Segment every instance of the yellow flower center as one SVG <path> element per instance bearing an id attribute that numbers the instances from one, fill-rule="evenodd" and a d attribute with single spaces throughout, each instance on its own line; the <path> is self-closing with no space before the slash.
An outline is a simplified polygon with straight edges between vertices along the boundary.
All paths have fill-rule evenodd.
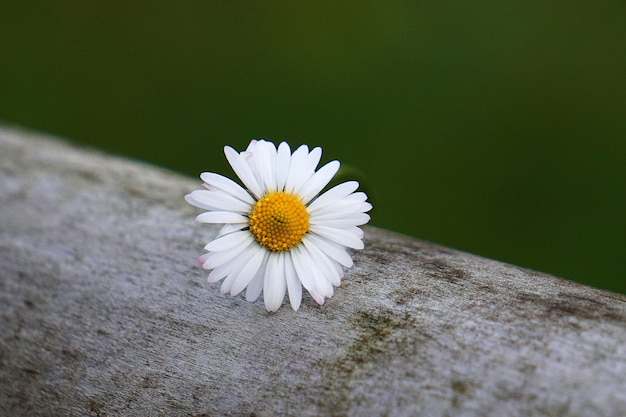
<path id="1" fill-rule="evenodd" d="M 272 192 L 267 194 L 255 204 L 249 216 L 250 230 L 260 244 L 273 251 L 287 250 L 298 244 L 308 230 L 309 222 L 309 215 L 304 204 L 294 195 L 283 192 Z"/>

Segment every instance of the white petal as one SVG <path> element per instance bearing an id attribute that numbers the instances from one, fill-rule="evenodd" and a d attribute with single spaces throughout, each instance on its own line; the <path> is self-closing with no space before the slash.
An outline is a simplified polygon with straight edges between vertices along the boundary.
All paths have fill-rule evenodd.
<path id="1" fill-rule="evenodd" d="M 267 311 L 276 311 L 281 306 L 284 299 L 286 288 L 286 280 L 284 274 L 284 259 L 276 254 L 272 253 L 269 257 L 265 276 L 263 293 L 264 295 L 264 300 Z"/>
<path id="2" fill-rule="evenodd" d="M 311 216 L 310 220 L 310 224 L 316 224 L 329 226 L 342 228 L 343 227 L 354 226 L 358 226 L 363 225 L 369 222 L 370 217 L 367 213 L 340 214 L 332 213 L 330 214 L 326 214 L 322 216 Z"/>
<path id="3" fill-rule="evenodd" d="M 333 264 L 334 266 L 337 271 L 338 276 L 342 279 L 344 278 L 344 271 L 342 267 L 338 262 L 334 261 L 333 260 Z"/>
<path id="4" fill-rule="evenodd" d="M 223 295 L 227 294 L 230 290 L 235 279 L 238 271 L 236 271 L 228 274 L 222 283 L 221 287 L 220 288 L 220 293 Z"/>
<path id="5" fill-rule="evenodd" d="M 198 262 L 202 265 L 207 260 L 210 255 L 210 253 L 205 253 L 198 258 Z"/>
<path id="6" fill-rule="evenodd" d="M 350 229 L 341 229 L 327 226 L 317 225 L 311 225 L 309 229 L 310 231 L 339 244 L 348 247 L 355 249 L 363 249 L 364 245 L 360 237 Z"/>
<path id="7" fill-rule="evenodd" d="M 258 184 L 262 187 L 264 191 L 271 190 L 275 190 L 276 186 L 275 164 L 276 156 L 276 149 L 273 143 L 264 140 L 254 141 L 255 142 L 254 146 L 249 147 L 248 151 L 251 155 L 247 160 L 248 163 L 257 180 Z"/>
<path id="8" fill-rule="evenodd" d="M 370 211 L 372 209 L 372 205 L 370 203 L 366 202 L 357 201 L 350 199 L 350 196 L 343 198 L 324 205 L 323 207 L 317 207 L 313 213 L 309 212 L 314 216 L 336 213 L 361 213 Z"/>
<path id="9" fill-rule="evenodd" d="M 319 163 L 320 160 L 322 155 L 322 151 L 321 147 L 315 147 L 315 148 L 311 150 L 311 151 L 307 157 L 304 162 L 304 167 L 309 171 L 315 171 L 315 169 Z"/>
<path id="10" fill-rule="evenodd" d="M 330 189 L 321 195 L 312 202 L 308 207 L 309 213 L 313 213 L 317 210 L 322 208 L 327 205 L 339 200 L 345 197 L 357 189 L 359 185 L 357 181 L 349 181 L 338 185 Z"/>
<path id="11" fill-rule="evenodd" d="M 266 180 L 266 190 L 277 191 L 276 162 L 277 158 L 277 149 L 274 143 L 267 141 L 265 146 L 268 156 L 267 160 L 269 171 L 269 176 Z"/>
<path id="12" fill-rule="evenodd" d="M 354 203 L 358 203 L 363 202 L 367 200 L 367 195 L 363 192 L 359 191 L 355 191 L 344 196 L 334 201 L 342 201 Z M 348 181 L 348 183 L 352 183 L 357 181 Z M 352 186 L 354 187 L 354 183 Z"/>
<path id="13" fill-rule="evenodd" d="M 260 186 L 263 186 L 259 173 L 257 169 L 257 162 L 259 158 L 260 150 L 260 142 L 264 142 L 261 140 L 252 140 L 244 151 L 241 151 L 240 154 L 246 163 L 250 168 Z"/>
<path id="14" fill-rule="evenodd" d="M 330 181 L 334 176 L 340 167 L 340 163 L 337 161 L 331 161 L 318 170 L 300 189 L 296 189 L 295 192 L 300 195 L 305 205 L 322 190 Z"/>
<path id="15" fill-rule="evenodd" d="M 209 172 L 205 172 L 200 175 L 200 178 L 211 188 L 218 189 L 223 191 L 251 205 L 255 202 L 248 192 L 238 184 L 232 180 L 219 174 Z"/>
<path id="16" fill-rule="evenodd" d="M 367 199 L 367 195 L 363 192 L 355 192 L 351 194 L 350 194 L 342 199 L 345 200 L 349 200 L 355 202 L 365 202 Z"/>
<path id="17" fill-rule="evenodd" d="M 187 194 L 184 198 L 188 203 L 196 207 L 203 208 L 201 209 L 208 210 L 212 210 L 214 209 L 205 205 L 204 205 L 193 198 L 191 194 Z M 198 191 L 193 191 L 196 192 Z"/>
<path id="18" fill-rule="evenodd" d="M 238 274 L 230 290 L 231 295 L 236 295 L 245 289 L 255 276 L 258 271 L 258 269 L 263 262 L 264 257 L 267 257 L 268 251 L 264 248 L 258 245 L 253 252 L 251 257 L 242 269 Z"/>
<path id="19" fill-rule="evenodd" d="M 220 224 L 229 223 L 248 223 L 249 219 L 247 217 L 237 213 L 222 211 L 214 211 L 202 213 L 196 217 L 196 221 L 203 223 L 222 223 Z"/>
<path id="20" fill-rule="evenodd" d="M 301 245 L 297 251 L 292 250 L 292 253 L 295 253 L 297 258 L 294 261 L 294 266 L 299 278 L 303 285 L 311 294 L 315 298 L 314 293 L 324 296 L 332 296 L 333 291 L 330 283 L 323 275 L 319 267 L 309 253 Z M 318 303 L 320 302 L 316 299 Z"/>
<path id="21" fill-rule="evenodd" d="M 212 270 L 208 276 L 207 281 L 210 283 L 214 283 L 226 277 L 231 270 L 232 266 L 228 264 L 226 264 L 218 267 Z"/>
<path id="22" fill-rule="evenodd" d="M 353 261 L 351 257 L 347 252 L 344 247 L 336 243 L 311 233 L 309 233 L 304 237 L 303 241 L 309 239 L 323 252 L 330 257 L 342 265 L 349 267 L 353 266 Z"/>
<path id="23" fill-rule="evenodd" d="M 233 259 L 236 258 L 252 245 L 257 244 L 252 236 L 249 236 L 242 244 L 235 247 L 229 250 L 216 252 L 210 252 L 203 266 L 204 269 L 213 269 L 228 262 Z"/>
<path id="24" fill-rule="evenodd" d="M 230 211 L 242 213 L 247 213 L 251 211 L 251 205 L 236 198 L 222 191 L 196 190 L 185 196 L 186 201 L 195 206 L 207 210 L 217 210 Z"/>
<path id="25" fill-rule="evenodd" d="M 302 246 L 296 246 L 289 252 L 291 256 L 292 263 L 297 273 L 298 277 L 304 288 L 308 290 L 315 289 L 315 282 L 312 276 L 304 265 L 307 263 L 303 256 L 305 256 L 302 250 Z"/>
<path id="26" fill-rule="evenodd" d="M 325 301 L 325 297 L 314 288 L 315 289 L 309 290 L 307 290 L 309 293 L 311 295 L 318 305 L 323 305 Z"/>
<path id="27" fill-rule="evenodd" d="M 360 213 L 369 211 L 372 207 L 370 203 L 364 202 L 353 202 L 346 199 L 342 199 L 326 205 L 323 207 L 317 209 L 310 215 L 315 216 L 320 216 L 329 214 L 333 214 L 336 217 L 345 215 L 349 215 L 355 213 Z"/>
<path id="28" fill-rule="evenodd" d="M 254 301 L 258 298 L 262 291 L 264 283 L 265 272 L 266 272 L 268 257 L 264 257 L 262 263 L 254 277 L 246 289 L 246 300 L 250 302 Z"/>
<path id="29" fill-rule="evenodd" d="M 248 224 L 246 223 L 238 223 L 234 224 L 225 224 L 220 230 L 218 234 L 218 237 L 226 235 L 240 230 L 248 226 Z"/>
<path id="30" fill-rule="evenodd" d="M 285 185 L 285 191 L 291 193 L 294 189 L 299 175 L 299 171 L 302 169 L 302 165 L 305 159 L 309 154 L 307 145 L 302 145 L 295 150 L 291 157 L 289 169 Z"/>
<path id="31" fill-rule="evenodd" d="M 252 155 L 258 143 L 258 141 L 253 139 L 248 145 L 248 146 L 244 152 L 241 152 L 248 154 L 248 156 Z"/>
<path id="32" fill-rule="evenodd" d="M 231 233 L 220 237 L 208 243 L 204 248 L 205 250 L 210 251 L 219 251 L 228 250 L 233 248 L 244 243 L 250 236 L 249 231 L 239 231 L 237 232 Z"/>
<path id="33" fill-rule="evenodd" d="M 291 152 L 289 146 L 286 142 L 282 142 L 278 147 L 276 165 L 276 182 L 277 190 L 281 191 L 284 189 L 289 169 L 291 158 Z"/>
<path id="34" fill-rule="evenodd" d="M 219 291 L 223 294 L 230 292 L 233 284 L 243 268 L 247 265 L 257 249 L 257 245 L 253 245 L 245 249 L 236 259 L 231 260 L 229 264 L 232 268 L 224 280 Z"/>
<path id="35" fill-rule="evenodd" d="M 296 172 L 295 178 L 293 182 L 293 192 L 302 188 L 302 186 L 315 174 L 315 169 L 320 161 L 322 152 L 320 147 L 315 147 L 304 159 L 300 167 Z"/>
<path id="36" fill-rule="evenodd" d="M 327 298 L 331 298 L 333 296 L 334 292 L 334 288 L 333 286 L 328 279 L 320 274 L 316 276 L 316 287 L 320 294 Z"/>
<path id="37" fill-rule="evenodd" d="M 287 253 L 285 253 L 285 273 L 286 281 L 290 303 L 294 311 L 298 310 L 300 306 L 302 297 L 302 286 L 300 282 L 297 277 L 297 274 L 295 270 L 291 256 Z"/>
<path id="38" fill-rule="evenodd" d="M 311 257 L 315 262 L 318 266 L 323 275 L 332 285 L 336 286 L 340 286 L 340 278 L 332 262 L 327 255 L 326 255 L 318 248 L 312 242 L 309 238 L 303 241 L 305 247 L 308 251 Z"/>
<path id="39" fill-rule="evenodd" d="M 244 184 L 257 198 L 261 198 L 264 194 L 261 185 L 258 183 L 256 178 L 250 167 L 243 157 L 239 153 L 229 146 L 225 146 L 224 151 L 226 158 L 234 171 Z"/>

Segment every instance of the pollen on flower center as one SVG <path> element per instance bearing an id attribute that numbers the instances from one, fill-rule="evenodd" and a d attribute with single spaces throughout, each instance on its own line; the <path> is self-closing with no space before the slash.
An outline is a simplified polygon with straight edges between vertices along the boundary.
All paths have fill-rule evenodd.
<path id="1" fill-rule="evenodd" d="M 304 205 L 297 196 L 283 192 L 273 192 L 267 194 L 255 204 L 249 216 L 250 231 L 255 237 L 258 243 L 274 251 L 288 250 L 299 243 L 307 231 L 309 224 L 309 215 Z"/>

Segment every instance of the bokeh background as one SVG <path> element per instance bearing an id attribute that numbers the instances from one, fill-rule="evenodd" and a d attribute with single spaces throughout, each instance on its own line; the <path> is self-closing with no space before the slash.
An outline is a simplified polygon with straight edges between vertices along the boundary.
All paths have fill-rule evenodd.
<path id="1" fill-rule="evenodd" d="M 205 169 L 230 174 L 222 153 L 224 143 L 243 150 L 251 137 L 323 146 L 325 160 L 338 159 L 348 168 L 343 174 L 359 178 L 375 204 L 372 223 L 378 226 L 626 294 L 626 2 L 613 0 L 577 0 L 393 1 L 76 1 L 61 0 L 48 2 L 4 2 L 0 15 L 0 120 L 52 133 L 97 148 L 158 164 L 195 177 Z"/>

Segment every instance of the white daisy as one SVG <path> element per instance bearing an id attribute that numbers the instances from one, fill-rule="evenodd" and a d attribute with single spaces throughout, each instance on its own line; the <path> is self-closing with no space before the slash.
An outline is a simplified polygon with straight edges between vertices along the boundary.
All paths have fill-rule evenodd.
<path id="1" fill-rule="evenodd" d="M 322 305 L 326 298 L 330 298 L 343 277 L 343 267 L 351 267 L 353 262 L 346 248 L 363 249 L 363 231 L 358 227 L 368 222 L 370 217 L 366 212 L 372 208 L 364 192 L 355 192 L 359 184 L 355 181 L 349 181 L 336 186 L 317 196 L 339 170 L 340 162 L 332 161 L 315 171 L 321 157 L 321 148 L 317 147 L 310 151 L 304 144 L 292 153 L 287 143 L 283 142 L 276 148 L 273 143 L 262 140 L 253 140 L 245 151 L 240 153 L 227 145 L 224 149 L 227 160 L 245 187 L 219 174 L 208 172 L 200 174 L 206 190 L 197 190 L 185 196 L 186 202 L 208 211 L 196 217 L 198 222 L 224 224 L 216 238 L 205 246 L 207 253 L 198 258 L 205 269 L 211 270 L 207 281 L 214 282 L 224 279 L 220 292 L 236 295 L 245 289 L 247 301 L 255 301 L 263 290 L 265 306 L 268 311 L 276 311 L 281 305 L 287 290 L 293 310 L 298 310 L 301 302 L 303 286 L 318 304 Z"/>

